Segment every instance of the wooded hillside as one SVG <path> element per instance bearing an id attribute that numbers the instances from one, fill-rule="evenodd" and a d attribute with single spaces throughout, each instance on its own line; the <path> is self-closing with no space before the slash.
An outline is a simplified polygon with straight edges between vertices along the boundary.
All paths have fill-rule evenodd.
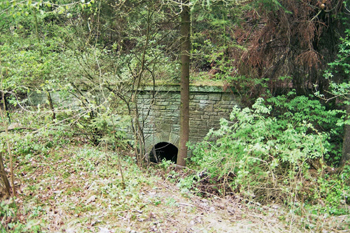
<path id="1" fill-rule="evenodd" d="M 195 195 L 204 198 L 232 198 L 244 205 L 254 203 L 254 210 L 264 215 L 264 206 L 278 205 L 290 215 L 278 217 L 277 231 L 285 231 L 296 222 L 294 231 L 349 231 L 350 124 L 349 83 L 350 63 L 350 2 L 337 0 L 254 0 L 250 1 L 224 0 L 80 0 L 33 0 L 29 1 L 3 0 L 0 4 L 0 87 L 1 96 L 0 157 L 0 182 L 2 202 L 0 206 L 1 232 L 40 232 L 49 230 L 62 231 L 69 228 L 64 223 L 53 226 L 48 217 L 45 221 L 34 222 L 52 212 L 63 210 L 64 215 L 88 216 L 97 206 L 69 209 L 56 202 L 58 192 L 71 197 L 93 186 L 77 184 L 86 178 L 88 183 L 98 181 L 98 188 L 84 194 L 92 197 L 84 203 L 108 203 L 115 207 L 111 200 L 120 194 L 133 207 L 118 208 L 123 224 L 110 228 L 132 232 L 132 224 L 125 224 L 141 219 L 151 222 L 155 215 L 150 206 L 161 204 L 154 195 L 146 203 L 132 195 L 151 189 L 152 177 L 160 176 L 176 184 L 184 195 Z M 151 153 L 145 146 L 145 122 L 157 99 L 156 86 L 180 86 L 179 125 L 177 164 L 162 159 L 155 147 Z M 239 104 L 232 107 L 230 119 L 222 119 L 199 144 L 189 141 L 191 102 L 189 88 L 191 86 L 220 86 L 225 92 L 233 94 Z M 153 87 L 147 109 L 138 100 L 143 86 Z M 29 97 L 35 94 L 44 96 L 44 102 L 33 105 Z M 160 231 L 141 224 L 134 229 L 141 231 Z M 131 209 L 139 213 L 138 217 L 120 213 Z M 133 172 L 146 175 L 135 181 L 132 177 Z M 143 205 L 149 217 L 141 217 Z M 89 230 L 97 231 L 96 220 Z M 151 154 L 158 163 L 148 161 Z M 101 221 L 107 224 L 111 220 L 103 217 Z M 45 179 L 50 185 L 44 188 Z M 199 208 L 198 202 L 190 204 Z M 324 216 L 324 226 L 319 216 Z M 156 142 L 164 145 L 169 142 Z"/>

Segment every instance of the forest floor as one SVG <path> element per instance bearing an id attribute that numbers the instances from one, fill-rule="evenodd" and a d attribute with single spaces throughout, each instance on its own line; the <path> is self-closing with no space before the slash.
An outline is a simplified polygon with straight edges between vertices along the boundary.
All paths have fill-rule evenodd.
<path id="1" fill-rule="evenodd" d="M 68 145 L 63 148 L 52 149 L 47 155 L 37 155 L 29 154 L 16 157 L 15 166 L 15 180 L 17 196 L 13 205 L 12 199 L 4 200 L 0 206 L 0 223 L 6 232 L 99 232 L 103 233 L 112 232 L 169 232 L 306 232 L 300 229 L 300 224 L 294 224 L 292 219 L 287 219 L 296 216 L 288 214 L 288 210 L 278 205 L 263 206 L 256 203 L 248 203 L 237 197 L 220 197 L 202 198 L 182 189 L 171 178 L 167 170 L 159 166 L 146 169 L 139 169 L 131 157 L 122 156 L 120 171 L 118 154 L 84 144 L 79 145 Z M 342 226 L 348 220 L 348 216 L 339 216 L 323 222 L 324 226 L 322 232 L 344 232 Z M 327 227 L 326 222 L 332 222 L 332 227 Z"/>

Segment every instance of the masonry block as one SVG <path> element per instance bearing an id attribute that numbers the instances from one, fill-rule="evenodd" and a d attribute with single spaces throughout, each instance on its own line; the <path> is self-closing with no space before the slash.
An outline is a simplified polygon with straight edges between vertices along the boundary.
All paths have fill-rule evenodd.
<path id="1" fill-rule="evenodd" d="M 219 92 L 219 94 L 214 93 L 210 93 L 208 98 L 210 99 L 208 100 L 220 101 L 221 100 L 221 96 L 222 96 Z"/>

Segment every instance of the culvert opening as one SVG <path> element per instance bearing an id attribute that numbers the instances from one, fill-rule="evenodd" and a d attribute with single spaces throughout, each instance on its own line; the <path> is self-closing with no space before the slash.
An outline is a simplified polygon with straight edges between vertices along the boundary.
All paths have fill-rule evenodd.
<path id="1" fill-rule="evenodd" d="M 174 145 L 168 142 L 159 142 L 153 146 L 149 154 L 150 155 L 149 157 L 151 162 L 158 163 L 162 161 L 164 159 L 169 160 L 175 163 L 177 162 L 177 160 L 178 148 Z"/>

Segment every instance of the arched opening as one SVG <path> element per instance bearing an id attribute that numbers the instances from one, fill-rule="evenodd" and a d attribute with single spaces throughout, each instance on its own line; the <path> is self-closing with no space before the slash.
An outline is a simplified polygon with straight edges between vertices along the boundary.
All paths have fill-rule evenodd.
<path id="1" fill-rule="evenodd" d="M 174 145 L 168 142 L 160 142 L 153 146 L 149 154 L 150 161 L 155 163 L 159 163 L 160 162 L 164 159 L 169 160 L 175 163 L 177 162 L 177 160 L 178 148 Z"/>

